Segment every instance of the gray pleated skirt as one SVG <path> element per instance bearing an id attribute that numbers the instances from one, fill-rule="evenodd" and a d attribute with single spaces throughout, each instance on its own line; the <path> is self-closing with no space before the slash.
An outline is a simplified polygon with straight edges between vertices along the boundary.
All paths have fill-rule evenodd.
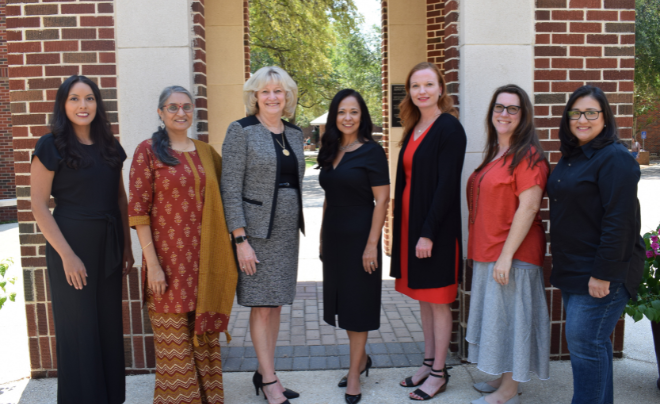
<path id="1" fill-rule="evenodd" d="M 256 238 L 250 238 L 249 242 L 260 262 L 256 264 L 256 275 L 247 275 L 240 270 L 237 288 L 238 304 L 245 306 L 278 306 L 292 304 L 295 298 L 298 267 L 299 237 L 299 208 L 298 190 L 290 188 L 279 188 L 276 207 L 270 239 Z"/>
<path id="2" fill-rule="evenodd" d="M 513 380 L 520 382 L 530 381 L 530 373 L 534 373 L 542 380 L 549 379 L 550 329 L 550 322 L 545 294 L 543 272 L 542 268 L 514 259 L 507 286 L 500 285 L 492 278 L 494 263 L 474 262 L 469 316 L 466 339 L 469 344 L 468 361 L 476 363 L 479 370 L 492 375 L 512 372 Z"/>

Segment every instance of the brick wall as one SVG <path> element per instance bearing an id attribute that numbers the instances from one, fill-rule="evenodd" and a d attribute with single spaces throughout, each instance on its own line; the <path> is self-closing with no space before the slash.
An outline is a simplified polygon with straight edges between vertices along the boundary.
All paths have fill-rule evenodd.
<path id="1" fill-rule="evenodd" d="M 440 70 L 444 72 L 444 56 L 445 44 L 444 21 L 444 10 L 445 0 L 427 0 L 427 61 L 436 64 Z"/>
<path id="2" fill-rule="evenodd" d="M 589 84 L 603 88 L 616 115 L 621 139 L 630 139 L 632 132 L 632 110 L 634 65 L 635 21 L 635 0 L 536 0 L 536 29 L 534 95 L 536 123 L 543 146 L 553 167 L 560 160 L 558 130 L 562 112 L 571 93 L 580 86 Z M 548 287 L 546 291 L 551 317 L 551 358 L 556 359 L 569 359 L 564 333 L 564 314 L 560 290 Z M 614 346 L 615 356 L 621 356 L 623 347 L 623 320 L 619 321 L 614 334 Z M 546 286 L 550 285 L 551 258 L 549 244 L 545 264 Z M 548 201 L 545 197 L 541 213 L 547 230 L 549 225 Z"/>
<path id="3" fill-rule="evenodd" d="M 458 108 L 459 104 L 458 91 L 459 93 L 459 77 L 458 73 L 459 65 L 459 52 L 458 48 L 459 44 L 459 0 L 446 0 L 443 11 L 444 17 L 444 28 L 443 26 L 444 40 L 443 70 L 445 73 L 445 77 L 448 93 L 452 95 L 456 107 Z"/>
<path id="4" fill-rule="evenodd" d="M 382 35 L 381 50 L 381 56 L 382 98 L 382 142 L 386 155 L 389 159 L 390 138 L 389 113 L 390 104 L 389 99 L 389 86 L 388 71 L 389 67 L 388 44 L 388 4 L 387 0 L 381 1 L 381 31 Z M 393 199 L 388 208 L 386 220 L 384 226 L 384 236 L 383 245 L 385 254 L 390 255 L 391 251 L 392 208 L 394 202 Z"/>
<path id="5" fill-rule="evenodd" d="M 637 125 L 636 138 L 640 145 L 643 143 L 646 150 L 652 153 L 656 153 L 660 156 L 660 103 L 656 110 L 644 115 L 637 117 Z M 644 142 L 641 137 L 640 131 L 647 131 L 647 138 Z M 646 122 L 650 120 L 650 124 Z"/>
<path id="6" fill-rule="evenodd" d="M 5 10 L 6 0 L 0 0 L 0 200 L 5 199 L 12 199 L 16 197 L 14 167 L 14 161 L 11 128 L 11 116 L 9 94 L 8 61 L 7 60 L 7 40 Z M 13 207 L 0 207 L 0 223 L 10 221 L 15 221 L 17 217 L 17 210 L 14 205 Z"/>
<path id="7" fill-rule="evenodd" d="M 7 36 L 10 96 L 13 126 L 12 130 L 18 202 L 18 213 L 30 353 L 32 377 L 41 377 L 56 374 L 55 334 L 46 273 L 44 238 L 37 226 L 31 212 L 29 175 L 31 154 L 39 137 L 49 132 L 48 121 L 57 89 L 64 79 L 73 74 L 85 74 L 100 85 L 115 135 L 119 133 L 118 127 L 113 5 L 112 1 L 82 1 L 12 0 L 6 7 Z"/>
<path id="8" fill-rule="evenodd" d="M 193 27 L 195 38 L 193 42 L 194 59 L 193 63 L 194 81 L 194 86 L 193 93 L 195 97 L 196 111 L 196 128 L 198 139 L 208 143 L 208 127 L 207 90 L 206 59 L 206 46 L 204 6 L 204 0 L 194 0 L 192 4 Z"/>

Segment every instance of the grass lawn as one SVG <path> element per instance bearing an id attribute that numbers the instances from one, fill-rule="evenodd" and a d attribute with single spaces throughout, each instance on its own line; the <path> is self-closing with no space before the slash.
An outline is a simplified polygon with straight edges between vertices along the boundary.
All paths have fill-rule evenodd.
<path id="1" fill-rule="evenodd" d="M 316 157 L 306 157 L 305 159 L 306 169 L 312 167 L 313 167 L 316 165 L 317 161 Z"/>

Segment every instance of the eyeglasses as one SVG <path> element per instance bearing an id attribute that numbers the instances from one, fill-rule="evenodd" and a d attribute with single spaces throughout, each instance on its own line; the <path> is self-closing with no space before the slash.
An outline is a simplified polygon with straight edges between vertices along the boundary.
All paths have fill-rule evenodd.
<path id="1" fill-rule="evenodd" d="M 194 106 L 190 103 L 181 104 L 181 105 L 176 104 L 172 103 L 163 107 L 165 110 L 171 113 L 177 113 L 180 108 L 186 113 L 190 113 L 194 110 Z"/>
<path id="2" fill-rule="evenodd" d="M 522 107 L 514 105 L 506 106 L 505 106 L 501 104 L 495 104 L 494 108 L 493 106 L 493 111 L 497 113 L 502 113 L 505 108 L 510 115 L 514 115 L 518 113 Z"/>
<path id="3" fill-rule="evenodd" d="M 598 119 L 599 115 L 602 111 L 592 111 L 594 110 L 586 111 L 585 111 L 572 110 L 568 111 L 568 118 L 571 120 L 578 120 L 580 119 L 583 114 L 587 120 L 594 120 Z"/>

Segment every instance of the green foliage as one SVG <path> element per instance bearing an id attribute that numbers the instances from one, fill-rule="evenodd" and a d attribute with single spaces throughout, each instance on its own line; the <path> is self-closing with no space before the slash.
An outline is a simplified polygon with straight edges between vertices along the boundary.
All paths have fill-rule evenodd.
<path id="1" fill-rule="evenodd" d="M 378 126 L 382 126 L 382 93 L 381 70 L 381 55 L 380 51 L 381 41 L 381 32 L 380 27 L 374 25 L 369 32 L 352 32 L 350 36 L 340 37 L 333 61 L 333 65 L 342 88 L 351 88 L 359 91 L 365 100 L 373 122 Z"/>
<path id="2" fill-rule="evenodd" d="M 660 99 L 660 0 L 636 0 L 636 32 L 635 55 L 635 71 L 634 82 L 635 86 L 634 99 L 634 114 L 637 118 L 658 108 L 658 103 Z M 642 122 L 636 121 L 636 130 L 642 130 L 653 121 L 647 120 Z"/>
<path id="3" fill-rule="evenodd" d="M 7 294 L 7 283 L 14 285 L 17 278 L 5 278 L 6 274 L 13 261 L 11 258 L 0 261 L 0 308 L 1 310 L 7 300 L 15 303 L 16 293 L 14 292 Z"/>
<path id="4" fill-rule="evenodd" d="M 381 105 L 373 101 L 381 98 L 380 79 L 380 45 L 373 47 L 375 34 L 364 35 L 358 31 L 362 20 L 352 0 L 250 0 L 250 29 L 251 67 L 252 73 L 267 65 L 277 65 L 286 70 L 297 83 L 299 90 L 298 108 L 292 121 L 300 126 L 306 126 L 312 120 L 326 111 L 332 97 L 342 88 L 351 87 L 361 92 L 371 107 L 376 108 L 376 118 L 380 115 Z M 377 69 L 378 86 L 374 86 L 374 73 Z"/>
<path id="5" fill-rule="evenodd" d="M 656 230 L 647 233 L 643 236 L 647 253 L 647 257 L 645 261 L 642 281 L 639 287 L 637 300 L 631 298 L 625 309 L 625 313 L 632 317 L 635 322 L 639 321 L 645 316 L 651 321 L 656 322 L 660 322 L 660 254 L 658 240 L 658 233 L 660 226 Z"/>

